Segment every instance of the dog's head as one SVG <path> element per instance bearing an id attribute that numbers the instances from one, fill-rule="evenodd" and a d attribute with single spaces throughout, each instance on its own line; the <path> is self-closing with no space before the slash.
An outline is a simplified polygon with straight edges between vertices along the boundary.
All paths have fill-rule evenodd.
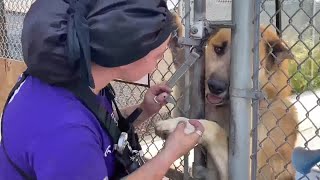
<path id="1" fill-rule="evenodd" d="M 214 35 L 209 38 L 207 42 L 205 60 L 206 58 L 205 67 L 205 90 L 207 101 L 212 104 L 219 105 L 225 104 L 227 101 L 229 96 L 228 92 L 229 84 L 231 52 L 231 33 L 230 29 L 221 29 Z"/>
<path id="2" fill-rule="evenodd" d="M 262 28 L 260 29 L 261 35 L 261 39 L 259 45 L 259 56 L 260 60 L 259 81 L 261 87 L 267 98 L 272 98 L 276 96 L 288 96 L 291 91 L 290 87 L 287 83 L 288 77 L 288 59 L 292 58 L 291 54 L 277 35 L 276 33 L 269 29 Z M 231 29 L 220 29 L 219 31 L 208 39 L 206 49 L 205 78 L 206 86 L 205 84 L 206 101 L 211 104 L 217 105 L 217 106 L 226 104 L 229 99 L 230 69 L 231 53 Z"/>

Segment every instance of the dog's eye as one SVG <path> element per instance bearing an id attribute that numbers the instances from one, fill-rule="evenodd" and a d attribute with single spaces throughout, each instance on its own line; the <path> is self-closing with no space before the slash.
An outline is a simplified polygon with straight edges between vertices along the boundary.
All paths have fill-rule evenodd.
<path id="1" fill-rule="evenodd" d="M 222 47 L 215 46 L 214 49 L 215 53 L 220 56 L 224 54 L 224 48 Z"/>

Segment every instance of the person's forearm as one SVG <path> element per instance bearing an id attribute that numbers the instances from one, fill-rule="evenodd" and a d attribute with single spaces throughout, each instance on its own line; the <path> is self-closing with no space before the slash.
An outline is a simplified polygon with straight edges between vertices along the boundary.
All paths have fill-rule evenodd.
<path id="1" fill-rule="evenodd" d="M 122 179 L 123 180 L 161 180 L 169 169 L 176 159 L 174 159 L 172 155 L 171 155 L 165 151 L 162 151 L 157 155 L 131 174 Z"/>
<path id="2" fill-rule="evenodd" d="M 151 115 L 146 113 L 141 106 L 141 104 L 138 104 L 131 106 L 121 109 L 120 110 L 122 114 L 125 118 L 129 116 L 135 109 L 139 107 L 142 108 L 142 112 L 135 121 L 134 124 L 135 127 L 139 126 L 143 122 L 147 119 L 151 117 Z"/>

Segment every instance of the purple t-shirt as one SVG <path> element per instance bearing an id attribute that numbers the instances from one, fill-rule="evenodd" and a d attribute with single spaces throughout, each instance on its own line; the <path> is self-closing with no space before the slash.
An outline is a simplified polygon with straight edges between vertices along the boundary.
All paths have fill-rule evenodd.
<path id="1" fill-rule="evenodd" d="M 102 180 L 113 175 L 115 158 L 112 152 L 113 148 L 113 144 L 111 138 L 100 126 L 99 122 L 95 117 L 79 100 L 74 97 L 72 93 L 61 88 L 50 86 L 36 78 L 29 76 L 16 92 L 8 105 L 4 115 L 4 121 L 3 125 L 5 140 L 5 144 L 8 154 L 15 163 L 27 173 L 32 176 L 36 176 L 38 180 Z M 0 145 L 0 180 L 21 180 L 22 178 L 9 163 Z M 112 111 L 112 107 L 107 99 L 103 98 L 105 103 L 108 107 L 108 112 Z"/>

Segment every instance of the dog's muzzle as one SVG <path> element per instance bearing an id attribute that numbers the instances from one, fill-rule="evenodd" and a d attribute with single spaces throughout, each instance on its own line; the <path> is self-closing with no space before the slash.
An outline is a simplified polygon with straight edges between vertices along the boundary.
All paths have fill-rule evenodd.
<path id="1" fill-rule="evenodd" d="M 224 105 L 227 100 L 228 94 L 228 90 L 229 84 L 224 81 L 213 79 L 209 79 L 207 83 L 210 93 L 207 93 L 206 96 L 207 101 L 211 104 L 217 105 Z"/>

